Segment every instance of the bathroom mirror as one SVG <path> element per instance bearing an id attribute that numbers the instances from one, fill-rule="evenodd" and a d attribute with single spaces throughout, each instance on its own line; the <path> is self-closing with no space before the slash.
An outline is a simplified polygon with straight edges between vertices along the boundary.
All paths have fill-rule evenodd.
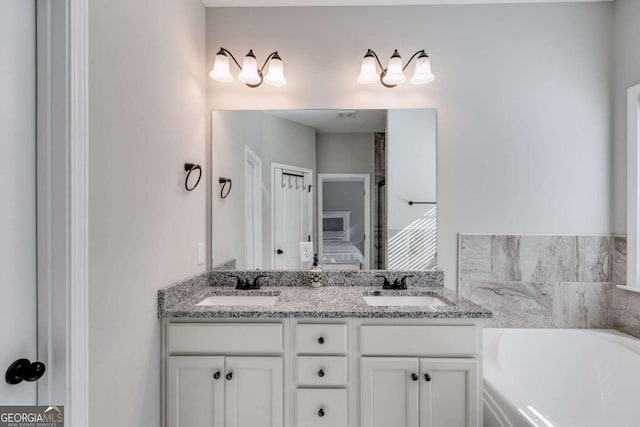
<path id="1" fill-rule="evenodd" d="M 280 110 L 258 111 L 213 111 L 211 142 L 211 242 L 213 266 L 242 270 L 290 270 L 309 269 L 315 253 L 325 270 L 351 270 L 382 269 L 423 270 L 435 268 L 437 263 L 436 229 L 437 225 L 436 162 L 436 109 L 403 109 L 399 110 Z"/>

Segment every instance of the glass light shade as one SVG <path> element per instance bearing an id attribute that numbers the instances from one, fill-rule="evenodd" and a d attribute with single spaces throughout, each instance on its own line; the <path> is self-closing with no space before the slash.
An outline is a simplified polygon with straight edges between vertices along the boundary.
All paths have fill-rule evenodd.
<path id="1" fill-rule="evenodd" d="M 401 84 L 405 82 L 406 78 L 403 71 L 403 67 L 401 57 L 395 54 L 390 59 L 386 74 L 383 78 L 383 82 L 388 85 L 396 85 Z"/>
<path id="2" fill-rule="evenodd" d="M 379 76 L 377 73 L 375 61 L 374 57 L 371 55 L 366 55 L 362 61 L 360 74 L 357 79 L 357 82 L 361 84 L 371 84 L 375 83 L 379 81 Z"/>
<path id="3" fill-rule="evenodd" d="M 411 79 L 411 84 L 427 84 L 432 82 L 435 80 L 435 76 L 432 74 L 430 61 L 429 57 L 425 55 L 421 55 L 417 60 L 413 77 Z"/>
<path id="4" fill-rule="evenodd" d="M 257 62 L 255 57 L 251 51 L 250 53 L 245 56 L 241 72 L 238 75 L 238 79 L 242 82 L 246 84 L 258 84 L 262 81 L 258 73 Z"/>
<path id="5" fill-rule="evenodd" d="M 215 58 L 215 60 L 213 68 L 209 74 L 210 78 L 211 78 L 219 82 L 227 83 L 233 81 L 233 77 L 230 72 L 229 60 L 228 56 L 224 53 L 218 53 Z"/>
<path id="6" fill-rule="evenodd" d="M 287 82 L 284 76 L 283 69 L 283 65 L 281 59 L 278 57 L 273 57 L 269 64 L 268 72 L 264 79 L 265 83 L 266 83 L 272 86 L 284 86 Z"/>

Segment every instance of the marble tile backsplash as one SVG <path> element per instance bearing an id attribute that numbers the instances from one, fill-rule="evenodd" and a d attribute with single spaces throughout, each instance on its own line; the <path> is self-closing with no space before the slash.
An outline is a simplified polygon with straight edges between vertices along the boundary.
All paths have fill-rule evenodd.
<path id="1" fill-rule="evenodd" d="M 630 309 L 628 303 L 616 300 L 627 296 L 619 296 L 615 285 L 623 282 L 626 275 L 626 238 L 617 236 L 555 236 L 533 235 L 475 235 L 465 234 L 459 237 L 459 290 L 462 295 L 491 310 L 495 316 L 484 325 L 490 327 L 573 328 L 608 328 L 621 323 L 626 315 L 619 313 Z M 638 332 L 640 332 L 640 304 L 632 305 L 637 308 Z"/>

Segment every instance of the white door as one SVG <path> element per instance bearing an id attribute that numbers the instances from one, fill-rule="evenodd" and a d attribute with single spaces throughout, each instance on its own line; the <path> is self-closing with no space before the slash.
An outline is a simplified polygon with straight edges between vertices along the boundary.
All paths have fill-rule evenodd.
<path id="1" fill-rule="evenodd" d="M 225 363 L 226 376 L 225 383 L 225 427 L 283 427 L 283 359 L 279 357 L 227 357 Z"/>
<path id="2" fill-rule="evenodd" d="M 1 0 L 0 5 L 0 86 L 0 238 L 0 361 L 0 371 L 3 377 L 7 368 L 17 359 L 26 358 L 32 361 L 37 357 L 36 290 L 36 177 L 35 168 L 36 150 L 36 18 L 35 0 Z M 23 382 L 16 385 L 8 385 L 3 378 L 0 382 L 0 405 L 27 405 L 36 403 L 36 383 Z"/>
<path id="3" fill-rule="evenodd" d="M 273 268 L 280 270 L 298 270 L 302 267 L 299 252 L 299 243 L 305 241 L 311 241 L 312 227 L 312 170 L 304 169 L 288 166 L 274 165 L 273 170 L 272 198 L 273 202 L 273 245 L 274 249 L 273 258 Z"/>
<path id="4" fill-rule="evenodd" d="M 189 357 L 178 356 L 180 357 L 169 357 L 167 363 L 167 390 L 166 413 L 167 427 L 224 427 L 224 390 L 225 384 L 224 357 L 207 357 L 203 356 Z"/>
<path id="5" fill-rule="evenodd" d="M 419 364 L 417 358 L 363 358 L 361 360 L 361 395 L 362 427 L 418 427 L 419 403 Z"/>
<path id="6" fill-rule="evenodd" d="M 479 395 L 478 364 L 477 360 L 452 359 L 420 359 L 420 427 L 477 427 L 479 422 Z"/>
<path id="7" fill-rule="evenodd" d="M 247 146 L 245 146 L 245 268 L 249 270 L 262 269 L 262 160 Z"/>

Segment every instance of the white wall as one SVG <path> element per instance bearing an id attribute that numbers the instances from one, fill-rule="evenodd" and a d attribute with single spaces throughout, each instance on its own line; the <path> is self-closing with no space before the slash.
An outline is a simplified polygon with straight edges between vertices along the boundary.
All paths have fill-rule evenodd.
<path id="1" fill-rule="evenodd" d="M 36 41 L 35 2 L 20 0 L 5 0 L 0 3 L 0 93 L 0 268 L 2 276 L 0 284 L 0 368 L 3 373 L 16 359 L 36 357 L 36 156 Z M 36 394 L 36 384 L 9 385 L 3 379 L 0 383 L 0 405 L 24 405 L 35 404 Z"/>
<path id="2" fill-rule="evenodd" d="M 584 3 L 393 7 L 275 8 L 207 8 L 207 66 L 210 70 L 216 50 L 222 45 L 241 57 L 252 47 L 261 61 L 272 50 L 278 50 L 283 59 L 288 85 L 282 88 L 264 87 L 251 90 L 237 81 L 226 85 L 207 79 L 207 101 L 211 109 L 351 109 L 436 108 L 438 112 L 438 151 L 439 267 L 445 270 L 446 287 L 456 287 L 457 232 L 509 233 L 608 233 L 612 231 L 611 132 L 611 102 L 610 98 L 613 3 Z M 395 89 L 355 84 L 361 60 L 368 47 L 388 58 L 396 47 L 407 60 L 410 54 L 424 47 L 431 55 L 436 82 L 423 88 L 406 84 Z"/>
<path id="3" fill-rule="evenodd" d="M 213 265 L 218 265 L 230 259 L 236 259 L 238 269 L 245 269 L 244 210 L 244 148 L 247 144 L 262 160 L 263 183 L 262 196 L 263 221 L 262 225 L 263 245 L 263 268 L 270 269 L 272 257 L 271 214 L 271 163 L 279 163 L 316 170 L 316 138 L 315 129 L 267 114 L 257 111 L 212 111 L 211 144 L 212 186 L 211 202 Z M 219 176 L 231 178 L 233 183 L 232 191 L 226 199 L 220 199 Z"/>
<path id="4" fill-rule="evenodd" d="M 184 162 L 206 164 L 205 149 L 207 121 L 205 103 L 205 12 L 200 0 L 110 0 L 90 2 L 90 200 L 89 260 L 90 308 L 90 427 L 158 427 L 160 423 L 160 322 L 157 318 L 157 289 L 205 270 L 205 265 L 197 265 L 197 244 L 206 238 L 205 185 L 201 184 L 193 193 L 184 189 Z"/>
<path id="5" fill-rule="evenodd" d="M 626 235 L 626 188 L 627 170 L 626 166 L 627 158 L 626 152 L 627 148 L 627 89 L 632 86 L 640 84 L 640 56 L 638 52 L 640 48 L 640 2 L 636 0 L 617 0 L 615 4 L 615 72 L 613 89 L 614 113 L 614 137 L 613 144 L 614 170 L 613 182 L 614 222 L 614 232 Z"/>

